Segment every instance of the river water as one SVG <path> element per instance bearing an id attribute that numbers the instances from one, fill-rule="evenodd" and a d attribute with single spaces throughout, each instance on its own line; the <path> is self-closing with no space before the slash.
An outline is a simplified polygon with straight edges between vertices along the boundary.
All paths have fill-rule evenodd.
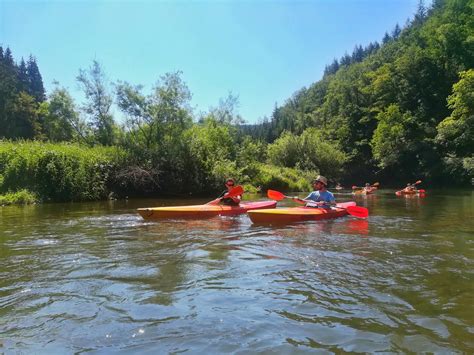
<path id="1" fill-rule="evenodd" d="M 193 199 L 170 200 L 158 199 L 0 207 L 0 353 L 69 353 L 73 352 L 128 353 L 189 352 L 193 353 L 254 352 L 284 353 L 345 352 L 401 352 L 474 353 L 474 193 L 470 190 L 429 192 L 425 198 L 397 198 L 392 191 L 381 190 L 375 195 L 356 198 L 357 203 L 370 209 L 368 220 L 346 217 L 334 220 L 270 226 L 253 226 L 247 215 L 199 220 L 144 221 L 135 211 L 138 207 L 202 203 L 206 201 Z M 340 202 L 352 199 L 348 192 L 335 195 Z"/>

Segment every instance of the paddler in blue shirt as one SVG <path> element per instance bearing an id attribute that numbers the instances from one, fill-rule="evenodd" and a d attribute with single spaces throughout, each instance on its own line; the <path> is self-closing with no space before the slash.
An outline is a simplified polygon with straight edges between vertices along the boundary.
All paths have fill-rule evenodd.
<path id="1" fill-rule="evenodd" d="M 306 198 L 302 199 L 297 197 L 293 197 L 294 201 L 299 203 L 306 204 L 307 207 L 329 208 L 336 205 L 336 202 L 333 194 L 326 189 L 327 185 L 327 179 L 323 176 L 320 175 L 312 182 L 314 191 L 309 194 Z"/>

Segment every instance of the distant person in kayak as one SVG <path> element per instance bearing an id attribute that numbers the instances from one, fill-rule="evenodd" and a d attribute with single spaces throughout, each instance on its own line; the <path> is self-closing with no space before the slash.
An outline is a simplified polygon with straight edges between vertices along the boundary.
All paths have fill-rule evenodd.
<path id="1" fill-rule="evenodd" d="M 218 196 L 218 200 L 220 197 L 220 203 L 221 201 L 224 205 L 237 206 L 239 205 L 241 200 L 241 196 L 240 195 L 236 196 L 223 198 L 225 194 L 229 192 L 234 188 L 235 184 L 235 183 L 234 179 L 230 178 L 228 178 L 225 183 L 226 189 Z"/>
<path id="2" fill-rule="evenodd" d="M 336 205 L 336 202 L 333 194 L 327 190 L 327 179 L 323 176 L 319 176 L 312 182 L 314 191 L 309 194 L 306 198 L 302 199 L 295 197 L 292 199 L 296 202 L 306 204 L 307 207 L 312 207 L 329 208 Z"/>
<path id="3" fill-rule="evenodd" d="M 340 183 L 337 183 L 336 188 L 335 186 L 336 190 L 342 190 L 343 188 Z"/>
<path id="4" fill-rule="evenodd" d="M 404 188 L 405 192 L 412 192 L 416 191 L 416 186 L 415 188 L 414 184 L 412 184 L 408 183 L 405 189 Z"/>

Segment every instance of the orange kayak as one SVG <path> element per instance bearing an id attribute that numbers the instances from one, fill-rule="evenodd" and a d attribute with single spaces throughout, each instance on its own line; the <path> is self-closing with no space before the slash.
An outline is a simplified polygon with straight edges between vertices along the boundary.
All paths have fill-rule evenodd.
<path id="1" fill-rule="evenodd" d="M 145 219 L 177 218 L 208 218 L 220 215 L 236 215 L 245 213 L 248 211 L 256 209 L 267 209 L 276 207 L 276 201 L 258 201 L 254 202 L 242 203 L 238 206 L 218 205 L 198 205 L 178 206 L 164 207 L 144 208 L 140 208 L 136 211 Z"/>
<path id="2" fill-rule="evenodd" d="M 395 195 L 396 194 L 398 196 L 406 196 L 404 195 L 411 196 L 420 196 L 422 197 L 426 195 L 426 194 L 425 190 L 414 190 L 410 191 L 404 190 L 399 190 L 401 191 L 396 191 Z"/>
<path id="3" fill-rule="evenodd" d="M 356 190 L 351 193 L 354 195 L 365 195 L 372 194 L 378 189 L 372 189 L 368 190 L 362 189 L 360 190 Z"/>
<path id="4" fill-rule="evenodd" d="M 342 217 L 348 214 L 346 208 L 350 206 L 356 206 L 356 202 L 348 202 L 344 203 L 338 203 L 336 207 L 330 209 L 306 207 L 295 207 L 271 209 L 262 209 L 249 211 L 248 214 L 253 223 L 289 223 L 303 221 L 328 219 Z"/>

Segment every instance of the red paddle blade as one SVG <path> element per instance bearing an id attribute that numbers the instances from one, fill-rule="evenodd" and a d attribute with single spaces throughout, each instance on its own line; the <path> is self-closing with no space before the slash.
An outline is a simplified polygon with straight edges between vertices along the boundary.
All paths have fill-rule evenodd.
<path id="1" fill-rule="evenodd" d="M 352 189 L 358 189 L 358 187 L 354 185 L 353 184 Z"/>
<path id="2" fill-rule="evenodd" d="M 279 201 L 285 198 L 285 196 L 280 192 L 273 190 L 268 190 L 267 192 L 267 196 L 271 199 Z"/>
<path id="3" fill-rule="evenodd" d="M 350 206 L 345 210 L 351 215 L 360 218 L 366 218 L 369 216 L 369 212 L 368 209 L 360 206 Z"/>
<path id="4" fill-rule="evenodd" d="M 242 186 L 238 185 L 230 190 L 225 196 L 226 197 L 233 197 L 241 195 L 244 193 Z"/>
<path id="5" fill-rule="evenodd" d="M 421 193 L 425 193 L 425 190 L 423 189 L 419 189 L 418 192 Z"/>

